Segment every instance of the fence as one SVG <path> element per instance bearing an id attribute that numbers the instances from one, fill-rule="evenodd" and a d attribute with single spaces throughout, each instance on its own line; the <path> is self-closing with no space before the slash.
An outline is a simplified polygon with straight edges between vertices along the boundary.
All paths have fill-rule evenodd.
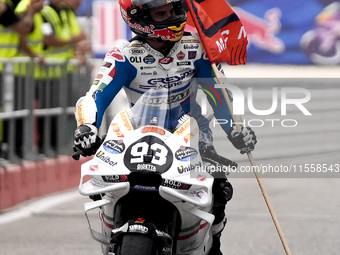
<path id="1" fill-rule="evenodd" d="M 80 96 L 84 95 L 89 88 L 91 80 L 92 68 L 91 63 L 80 66 L 76 60 L 65 62 L 54 60 L 47 60 L 45 66 L 40 66 L 29 58 L 25 57 L 7 59 L 0 59 L 0 93 L 0 166 L 9 163 L 17 164 L 26 160 L 33 160 L 60 155 L 66 155 L 72 153 L 73 134 L 76 124 L 73 116 L 75 103 Z"/>

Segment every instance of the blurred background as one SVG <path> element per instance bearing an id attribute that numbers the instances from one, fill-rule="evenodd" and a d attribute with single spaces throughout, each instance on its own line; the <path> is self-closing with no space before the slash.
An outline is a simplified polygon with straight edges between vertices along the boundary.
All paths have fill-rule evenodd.
<path id="1" fill-rule="evenodd" d="M 0 224 L 8 224 L 6 230 L 0 229 L 2 244 L 0 254 L 25 254 L 72 254 L 99 254 L 99 246 L 90 239 L 82 213 L 81 205 L 87 198 L 80 199 L 76 192 L 58 198 L 52 209 L 47 201 L 55 201 L 55 197 L 48 197 L 39 204 L 22 210 L 20 206 L 33 199 L 53 193 L 76 188 L 79 183 L 80 165 L 86 159 L 76 162 L 71 158 L 75 125 L 74 114 L 76 101 L 88 91 L 105 54 L 117 41 L 131 39 L 131 33 L 121 18 L 118 1 L 88 0 L 52 0 L 43 6 L 63 2 L 75 15 L 78 27 L 68 38 L 74 55 L 51 57 L 44 51 L 29 53 L 21 51 L 12 56 L 0 55 Z M 254 156 L 261 164 L 282 165 L 327 164 L 328 169 L 339 165 L 340 139 L 339 99 L 340 95 L 340 2 L 332 0 L 284 1 L 260 0 L 229 0 L 232 6 L 245 26 L 249 41 L 247 66 L 223 66 L 229 82 L 238 86 L 245 92 L 251 87 L 257 90 L 254 96 L 256 104 L 266 110 L 270 104 L 272 88 L 291 87 L 306 88 L 311 94 L 312 98 L 306 106 L 313 116 L 304 116 L 296 107 L 288 112 L 287 118 L 295 118 L 299 123 L 296 128 L 288 129 L 278 123 L 274 128 L 268 125 L 255 130 L 259 141 Z M 340 225 L 338 218 L 339 212 L 339 171 L 330 171 L 319 174 L 311 173 L 268 175 L 265 181 L 294 254 L 338 254 L 340 248 L 337 238 Z M 282 247 L 279 242 L 258 188 L 253 178 L 248 175 L 230 175 L 236 193 L 228 209 L 230 220 L 223 246 L 229 254 L 283 254 Z M 217 134 L 216 147 L 218 151 L 243 165 L 250 165 L 246 158 L 233 149 L 219 128 L 212 127 Z M 112 103 L 103 122 L 104 128 L 118 109 L 115 105 L 123 105 L 127 102 L 121 93 Z M 0 24 L 0 45 L 7 38 Z M 261 119 L 247 111 L 247 119 Z M 284 117 L 276 112 L 271 118 L 279 119 Z M 32 219 L 22 221 L 29 215 Z M 23 245 L 17 245 L 20 239 Z"/>
<path id="2" fill-rule="evenodd" d="M 227 2 L 229 2 L 242 21 L 246 29 L 249 41 L 248 56 L 248 63 L 301 65 L 312 65 L 316 64 L 321 65 L 331 64 L 336 65 L 340 63 L 339 21 L 340 11 L 339 1 L 325 0 L 309 0 L 304 6 L 299 2 L 292 0 L 274 2 L 267 0 L 252 1 L 248 0 L 232 0 Z M 83 0 L 81 5 L 77 12 L 79 19 L 82 20 L 82 24 L 87 24 L 84 28 L 88 33 L 92 35 L 93 56 L 102 58 L 106 52 L 110 49 L 113 41 L 121 39 L 130 39 L 131 35 L 124 22 L 120 17 L 119 7 L 117 1 Z"/>

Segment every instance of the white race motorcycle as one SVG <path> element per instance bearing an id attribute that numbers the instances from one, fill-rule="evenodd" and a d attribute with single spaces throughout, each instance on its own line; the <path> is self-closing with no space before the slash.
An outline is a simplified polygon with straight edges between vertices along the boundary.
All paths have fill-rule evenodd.
<path id="1" fill-rule="evenodd" d="M 163 89 L 146 92 L 131 109 L 119 112 L 112 121 L 106 136 L 93 158 L 82 165 L 79 192 L 96 200 L 85 204 L 85 214 L 88 220 L 91 236 L 102 244 L 103 254 L 128 255 L 158 255 L 192 254 L 199 255 L 208 254 L 212 243 L 211 227 L 214 220 L 212 212 L 213 194 L 212 195 L 213 176 L 206 169 L 237 167 L 237 164 L 210 151 L 199 153 L 199 132 L 197 122 L 192 118 L 184 114 L 181 109 L 175 112 L 169 108 L 168 91 Z M 88 212 L 100 208 L 100 218 L 102 222 L 102 231 L 97 231 L 93 228 L 88 216 Z"/>

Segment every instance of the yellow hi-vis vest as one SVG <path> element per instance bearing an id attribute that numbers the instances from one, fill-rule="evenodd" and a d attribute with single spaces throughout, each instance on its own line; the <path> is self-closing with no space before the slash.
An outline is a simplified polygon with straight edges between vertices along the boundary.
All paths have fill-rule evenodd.
<path id="1" fill-rule="evenodd" d="M 19 34 L 14 31 L 11 29 L 2 25 L 0 25 L 0 57 L 3 58 L 8 58 L 16 56 L 16 55 L 18 51 L 19 39 Z"/>
<path id="2" fill-rule="evenodd" d="M 0 58 L 10 58 L 15 56 L 18 54 L 19 44 L 19 34 L 10 28 L 4 26 L 0 24 Z M 14 4 L 9 0 L 7 1 L 3 1 L 1 2 L 6 2 L 8 4 L 13 8 L 14 8 Z M 15 8 L 15 13 L 17 13 L 18 5 L 22 6 L 21 1 Z M 0 72 L 3 68 L 3 66 L 0 62 Z M 22 2 L 27 2 L 27 0 L 22 0 Z"/>
<path id="3" fill-rule="evenodd" d="M 41 13 L 35 13 L 34 18 L 34 28 L 32 32 L 26 35 L 25 39 L 27 46 L 32 52 L 37 54 L 38 55 L 43 55 L 44 51 L 44 44 L 43 42 L 44 36 L 41 28 L 44 21 L 42 16 Z M 37 64 L 35 64 L 34 75 L 35 79 L 40 79 L 44 77 L 42 68 Z M 18 75 L 26 75 L 26 65 L 22 65 L 18 64 L 15 67 L 15 73 Z M 27 55 L 23 52 L 20 52 L 19 56 L 23 56 Z"/>
<path id="4" fill-rule="evenodd" d="M 80 35 L 81 31 L 81 29 L 77 20 L 75 13 L 73 11 L 69 9 L 68 11 L 68 15 L 70 27 L 71 33 L 73 37 Z M 71 58 L 74 58 L 74 54 L 73 49 L 70 53 Z"/>
<path id="5" fill-rule="evenodd" d="M 39 55 L 42 55 L 44 52 L 44 44 L 43 42 L 44 36 L 41 28 L 44 21 L 42 16 L 41 13 L 36 13 L 34 16 L 34 30 L 26 36 L 26 41 L 27 45 L 32 51 L 33 52 Z"/>
<path id="6" fill-rule="evenodd" d="M 71 33 L 71 34 L 73 37 L 77 36 L 81 33 L 81 29 L 77 20 L 75 13 L 70 9 L 67 10 L 67 11 L 69 22 Z M 78 67 L 71 64 L 69 64 L 67 68 L 68 72 L 73 72 L 77 70 L 78 68 Z M 75 57 L 74 50 L 72 49 L 69 51 L 70 59 L 74 59 Z"/>
<path id="7" fill-rule="evenodd" d="M 41 12 L 44 18 L 50 23 L 54 30 L 55 34 L 55 35 L 58 39 L 65 40 L 70 40 L 72 36 L 70 27 L 68 19 L 67 11 L 66 10 L 62 10 L 59 12 L 60 16 L 58 14 L 56 10 L 49 6 L 44 6 L 43 10 Z M 70 57 L 70 50 L 72 50 L 71 45 L 68 45 L 60 47 L 55 47 L 49 46 L 45 51 L 45 56 L 48 58 L 55 58 L 59 59 L 68 60 Z"/>
<path id="8" fill-rule="evenodd" d="M 19 35 L 13 30 L 0 24 L 0 39 L 1 37 L 0 44 L 0 57 L 12 57 L 16 55 L 18 51 L 19 39 Z M 3 1 L 1 2 L 5 2 L 13 8 L 15 8 L 14 4 L 9 0 L 7 1 Z"/>
<path id="9" fill-rule="evenodd" d="M 0 57 L 3 58 L 7 58 L 14 57 L 18 53 L 19 39 L 19 34 L 15 32 L 15 31 L 8 27 L 6 27 L 0 24 Z M 14 8 L 14 7 L 13 3 L 9 0 L 10 1 L 3 1 L 1 2 L 5 2 Z"/>
<path id="10" fill-rule="evenodd" d="M 70 40 L 72 36 L 68 18 L 67 13 L 65 9 L 59 11 L 59 15 L 56 10 L 49 6 L 44 6 L 41 12 L 42 16 L 49 22 L 53 29 L 55 37 L 61 40 Z M 48 46 L 44 52 L 44 56 L 47 58 L 57 59 L 65 61 L 69 60 L 71 58 L 70 53 L 72 50 L 72 45 L 66 45 L 60 47 Z M 57 66 L 54 68 L 49 68 L 48 75 L 51 78 L 59 78 L 62 74 L 62 69 Z"/>
<path id="11" fill-rule="evenodd" d="M 15 32 L 15 31 L 8 27 L 6 27 L 0 24 L 0 58 L 10 58 L 16 56 L 18 52 L 19 40 L 19 34 Z M 3 65 L 0 61 L 0 71 L 2 71 L 3 67 Z"/>

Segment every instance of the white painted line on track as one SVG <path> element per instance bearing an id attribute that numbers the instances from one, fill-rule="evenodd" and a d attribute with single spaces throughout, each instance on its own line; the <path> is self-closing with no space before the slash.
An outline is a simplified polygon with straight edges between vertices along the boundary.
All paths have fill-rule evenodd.
<path id="1" fill-rule="evenodd" d="M 70 201 L 78 199 L 82 196 L 76 190 L 68 192 L 54 195 L 46 196 L 28 204 L 29 205 L 18 206 L 18 209 L 4 213 L 4 214 L 0 215 L 0 225 L 4 225 L 21 219 L 26 218 L 36 213 L 40 213 L 51 208 Z"/>

